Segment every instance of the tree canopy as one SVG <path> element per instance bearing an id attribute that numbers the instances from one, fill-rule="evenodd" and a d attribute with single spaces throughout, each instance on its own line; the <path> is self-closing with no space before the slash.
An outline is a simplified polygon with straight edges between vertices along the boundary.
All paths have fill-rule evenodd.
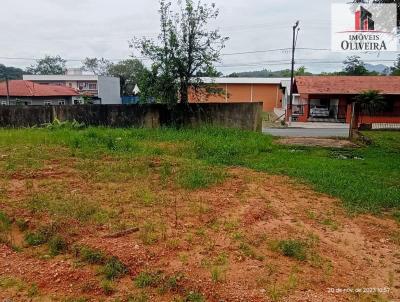
<path id="1" fill-rule="evenodd" d="M 199 0 L 186 0 L 178 1 L 177 13 L 173 10 L 171 2 L 160 0 L 160 8 L 161 26 L 159 35 L 157 40 L 143 38 L 139 39 L 135 38 L 130 46 L 139 50 L 141 54 L 151 60 L 151 68 L 148 72 L 148 82 L 147 86 L 151 91 L 151 95 L 160 101 L 175 104 L 178 100 L 182 103 L 187 103 L 189 99 L 188 91 L 191 86 L 195 92 L 202 92 L 207 89 L 207 84 L 202 82 L 198 74 L 207 74 L 214 69 L 214 64 L 219 61 L 221 51 L 224 47 L 228 38 L 221 36 L 218 30 L 209 30 L 209 21 L 218 18 L 219 12 L 214 4 L 208 5 Z"/>
<path id="2" fill-rule="evenodd" d="M 350 56 L 346 58 L 347 59 L 343 62 L 344 66 L 343 71 L 346 75 L 369 75 L 370 73 L 365 66 L 365 63 L 361 60 L 359 56 Z"/>
<path id="3" fill-rule="evenodd" d="M 400 76 L 400 56 L 399 54 L 397 60 L 394 64 L 394 66 L 390 67 L 390 74 L 394 76 Z"/>
<path id="4" fill-rule="evenodd" d="M 2 64 L 0 64 L 0 80 L 7 78 L 11 80 L 15 80 L 22 79 L 23 73 L 24 73 L 22 69 L 14 67 L 8 67 Z"/>
<path id="5" fill-rule="evenodd" d="M 142 62 L 136 59 L 127 59 L 112 65 L 109 69 L 109 74 L 116 77 L 120 78 L 121 91 L 121 95 L 132 95 L 136 84 L 142 89 L 140 90 L 145 89 L 146 83 L 146 78 L 149 72 L 143 64 Z"/>
<path id="6" fill-rule="evenodd" d="M 82 62 L 82 69 L 86 71 L 92 72 L 93 74 L 101 76 L 105 76 L 110 75 L 110 70 L 113 65 L 112 62 L 104 58 L 91 58 L 87 57 Z"/>
<path id="7" fill-rule="evenodd" d="M 31 74 L 46 75 L 58 75 L 65 74 L 66 68 L 66 60 L 65 60 L 59 56 L 50 56 L 46 55 L 44 58 L 40 59 L 34 64 L 28 67 L 26 71 Z"/>

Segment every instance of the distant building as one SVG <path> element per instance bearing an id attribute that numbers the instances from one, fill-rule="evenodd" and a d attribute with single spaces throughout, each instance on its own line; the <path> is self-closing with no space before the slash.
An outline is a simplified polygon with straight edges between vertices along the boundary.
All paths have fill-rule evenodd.
<path id="1" fill-rule="evenodd" d="M 79 92 L 78 96 L 73 99 L 74 103 L 77 104 L 82 103 L 85 97 L 91 98 L 92 101 L 97 104 L 121 104 L 120 87 L 120 78 L 115 77 L 92 75 L 84 75 L 80 69 L 75 69 L 67 71 L 66 75 L 24 75 L 22 79 L 45 85 L 60 86 L 65 86 L 69 88 L 75 89 Z"/>
<path id="2" fill-rule="evenodd" d="M 350 123 L 352 116 L 352 105 L 355 101 L 355 97 L 364 92 L 372 90 L 378 91 L 386 102 L 386 106 L 378 110 L 369 110 L 366 108 L 360 112 L 357 118 L 360 124 L 400 124 L 400 76 L 299 76 L 295 78 L 294 92 L 299 94 L 299 102 L 293 105 L 293 120 L 301 122 L 327 122 Z"/>
<path id="3" fill-rule="evenodd" d="M 189 102 L 223 103 L 254 102 L 263 102 L 263 112 L 271 112 L 282 110 L 282 106 L 285 101 L 286 94 L 282 90 L 282 86 L 286 87 L 289 80 L 289 84 L 291 79 L 284 78 L 202 78 L 203 83 L 214 84 L 216 89 L 219 89 L 222 93 L 219 95 L 197 95 L 192 89 L 189 94 Z"/>
<path id="4" fill-rule="evenodd" d="M 24 105 L 28 106 L 33 105 L 69 105 L 73 104 L 73 99 L 80 96 L 79 94 L 75 89 L 59 86 L 42 85 L 30 81 L 18 80 L 12 80 L 8 82 L 8 90 L 7 87 L 7 82 L 0 82 L 0 105 Z M 7 99 L 7 95 L 9 95 L 9 102 Z"/>

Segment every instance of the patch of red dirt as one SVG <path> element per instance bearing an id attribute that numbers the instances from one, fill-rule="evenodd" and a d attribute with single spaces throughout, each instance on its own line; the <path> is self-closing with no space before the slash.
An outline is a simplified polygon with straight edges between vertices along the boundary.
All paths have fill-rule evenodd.
<path id="1" fill-rule="evenodd" d="M 83 295 L 85 289 L 85 285 L 91 284 L 91 295 L 102 296 L 102 293 L 98 286 L 98 282 L 94 273 L 89 268 L 75 268 L 70 261 L 58 260 L 42 260 L 12 251 L 8 246 L 0 245 L 0 276 L 10 276 L 15 277 L 29 283 L 37 285 L 41 293 L 46 293 L 57 294 L 61 297 Z"/>
<path id="2" fill-rule="evenodd" d="M 207 189 L 190 192 L 175 188 L 159 186 L 157 177 L 149 176 L 149 184 L 165 203 L 141 210 L 150 212 L 148 219 L 161 219 L 165 234 L 154 244 L 144 245 L 139 232 L 118 238 L 103 238 L 110 231 L 107 227 L 77 226 L 75 241 L 98 249 L 109 255 L 118 257 L 129 269 L 127 283 L 143 271 L 164 271 L 168 276 L 180 272 L 185 276 L 180 284 L 180 294 L 194 289 L 204 294 L 208 301 L 271 301 L 275 290 L 282 301 L 357 301 L 358 297 L 350 293 L 329 293 L 328 288 L 355 290 L 361 288 L 390 288 L 389 299 L 400 297 L 399 279 L 390 276 L 397 276 L 400 270 L 400 257 L 399 248 L 390 238 L 400 228 L 394 221 L 381 217 L 366 215 L 351 217 L 342 208 L 339 200 L 317 193 L 307 186 L 297 184 L 287 177 L 274 176 L 238 168 L 229 170 L 230 176 L 223 184 Z M 0 273 L 13 275 L 29 282 L 36 282 L 42 290 L 59 296 L 82 292 L 82 283 L 94 284 L 87 294 L 95 300 L 103 295 L 96 285 L 99 281 L 94 270 L 88 267 L 74 268 L 70 262 L 56 259 L 46 261 L 13 252 L 3 245 L 0 249 Z M 271 242 L 287 239 L 314 240 L 312 250 L 315 259 L 300 261 L 282 255 L 271 248 Z M 79 177 L 76 171 L 65 174 L 63 168 L 52 167 L 41 171 L 37 177 L 61 179 Z M 224 254 L 227 262 L 221 266 L 221 280 L 213 283 L 211 274 L 215 259 Z M 136 186 L 136 182 L 113 185 L 113 199 L 130 193 L 129 186 Z M 121 221 L 129 222 L 130 205 L 114 203 L 114 207 Z M 161 295 L 149 289 L 150 301 L 171 301 L 171 293 Z M 10 195 L 11 199 L 25 193 L 18 179 L 12 179 L 11 184 L 18 194 Z M 94 187 L 86 186 L 85 194 L 103 194 L 108 186 Z M 120 285 L 118 295 L 129 294 L 129 287 Z M 139 229 L 145 221 L 139 221 Z"/>

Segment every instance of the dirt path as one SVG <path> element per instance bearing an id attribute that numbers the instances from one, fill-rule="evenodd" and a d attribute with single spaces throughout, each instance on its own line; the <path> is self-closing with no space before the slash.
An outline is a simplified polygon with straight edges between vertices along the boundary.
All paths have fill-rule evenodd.
<path id="1" fill-rule="evenodd" d="M 354 293 L 358 289 L 374 289 L 391 290 L 380 295 L 400 302 L 400 249 L 393 238 L 400 228 L 393 220 L 366 215 L 352 217 L 343 210 L 338 200 L 315 192 L 308 187 L 296 184 L 289 178 L 258 173 L 244 169 L 231 169 L 229 178 L 224 183 L 213 188 L 191 192 L 161 188 L 159 193 L 166 199 L 177 198 L 177 210 L 160 208 L 160 216 L 166 224 L 162 226 L 157 243 L 144 245 L 142 231 L 119 238 L 103 238 L 109 229 L 84 226 L 86 237 L 78 237 L 77 242 L 102 250 L 106 254 L 118 257 L 129 269 L 129 275 L 117 285 L 117 292 L 110 298 L 99 289 L 99 279 L 95 270 L 89 267 L 74 267 L 72 257 L 41 260 L 25 251 L 17 253 L 5 246 L 0 246 L 0 276 L 12 276 L 37 285 L 43 294 L 59 297 L 66 295 L 91 297 L 95 301 L 101 298 L 112 301 L 117 297 L 125 297 L 135 291 L 132 280 L 142 271 L 160 271 L 169 276 L 180 272 L 184 277 L 174 292 L 160 294 L 156 289 L 146 289 L 150 301 L 170 301 L 174 297 L 194 290 L 203 293 L 209 301 L 358 301 L 372 301 L 376 295 Z M 298 260 L 284 256 L 274 247 L 280 240 L 295 240 L 307 242 L 307 260 Z M 18 187 L 8 189 L 14 194 L 23 190 L 23 184 L 12 179 L 9 183 Z M 330 287 L 340 292 L 329 293 Z M 10 298 L 4 295 L 0 294 L 0 298 Z"/>

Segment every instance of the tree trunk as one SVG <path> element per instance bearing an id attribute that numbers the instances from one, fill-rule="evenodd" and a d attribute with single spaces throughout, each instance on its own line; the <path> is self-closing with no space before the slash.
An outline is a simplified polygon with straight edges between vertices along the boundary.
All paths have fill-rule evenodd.
<path id="1" fill-rule="evenodd" d="M 187 104 L 189 101 L 189 96 L 188 92 L 189 86 L 185 81 L 182 81 L 180 87 L 180 103 L 185 104 Z"/>

